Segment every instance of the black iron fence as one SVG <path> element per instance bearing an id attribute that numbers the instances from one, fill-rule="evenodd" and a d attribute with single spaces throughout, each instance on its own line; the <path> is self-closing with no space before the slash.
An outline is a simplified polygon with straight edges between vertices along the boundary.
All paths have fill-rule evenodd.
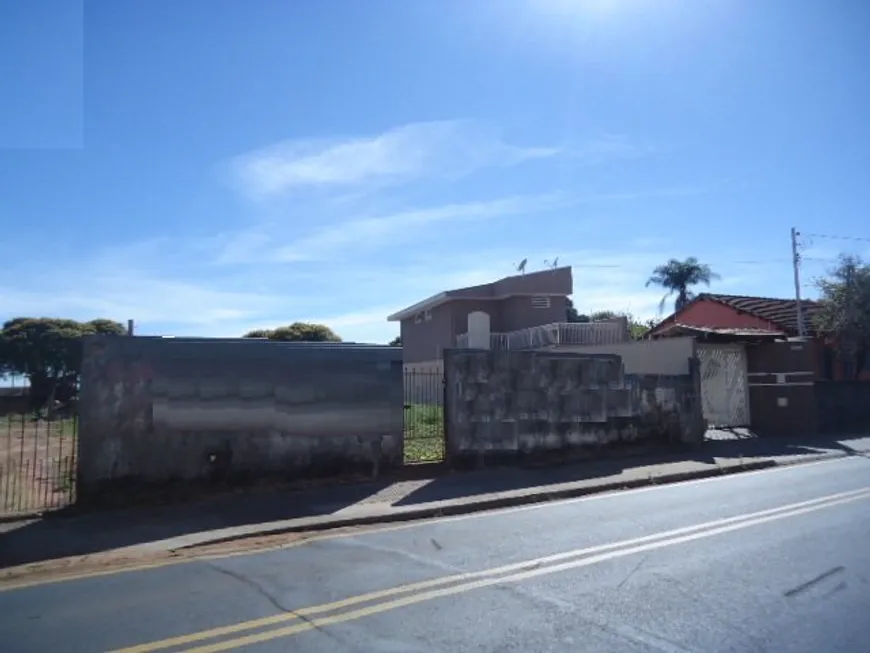
<path id="1" fill-rule="evenodd" d="M 39 513 L 64 507 L 74 503 L 77 441 L 77 418 L 72 415 L 58 415 L 50 417 L 37 417 L 29 412 L 0 415 L 0 518 L 31 513 Z"/>
<path id="2" fill-rule="evenodd" d="M 404 376 L 405 409 L 404 422 L 404 459 L 407 464 L 443 461 L 445 456 L 444 394 L 444 377 L 440 371 L 422 371 L 408 370 Z"/>

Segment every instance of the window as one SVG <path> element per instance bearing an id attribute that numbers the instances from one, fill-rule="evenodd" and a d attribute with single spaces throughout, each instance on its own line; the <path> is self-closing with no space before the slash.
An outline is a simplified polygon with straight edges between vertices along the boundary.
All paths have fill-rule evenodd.
<path id="1" fill-rule="evenodd" d="M 430 321 L 432 317 L 432 314 L 430 309 L 426 309 L 424 313 L 424 317 L 425 321 Z"/>
<path id="2" fill-rule="evenodd" d="M 532 298 L 532 307 L 536 309 L 550 309 L 550 296 L 536 296 Z"/>

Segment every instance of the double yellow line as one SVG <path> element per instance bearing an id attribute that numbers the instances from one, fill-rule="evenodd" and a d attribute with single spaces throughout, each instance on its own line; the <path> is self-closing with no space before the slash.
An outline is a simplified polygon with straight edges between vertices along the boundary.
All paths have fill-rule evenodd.
<path id="1" fill-rule="evenodd" d="M 255 644 L 381 613 L 407 606 L 499 584 L 511 583 L 591 565 L 623 557 L 739 530 L 753 526 L 813 512 L 855 501 L 870 498 L 870 488 L 863 488 L 735 517 L 726 518 L 637 538 L 575 550 L 480 571 L 457 574 L 368 593 L 325 604 L 303 608 L 295 611 L 121 649 L 114 653 L 144 653 L 197 644 L 194 648 L 185 649 L 187 653 L 215 653 Z M 200 645 L 198 643 L 262 629 L 264 630 Z M 290 624 L 280 628 L 266 629 L 280 624 Z"/>

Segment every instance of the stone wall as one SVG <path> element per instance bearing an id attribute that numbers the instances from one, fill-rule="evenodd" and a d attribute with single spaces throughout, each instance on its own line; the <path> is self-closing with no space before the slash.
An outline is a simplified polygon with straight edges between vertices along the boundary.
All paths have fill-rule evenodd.
<path id="1" fill-rule="evenodd" d="M 818 432 L 823 433 L 843 434 L 850 433 L 865 433 L 870 432 L 870 381 L 819 381 L 814 384 L 814 389 L 816 397 L 816 412 L 818 423 Z"/>
<path id="2" fill-rule="evenodd" d="M 447 390 L 447 446 L 451 460 L 482 455 L 516 455 L 642 441 L 667 443 L 680 442 L 689 443 L 703 440 L 705 426 L 701 415 L 700 382 L 696 362 L 690 365 L 690 375 L 625 375 L 620 356 L 555 352 L 495 350 L 450 350 L 444 355 Z"/>
<path id="3" fill-rule="evenodd" d="M 202 482 L 235 482 L 359 471 L 374 474 L 402 463 L 403 407 L 403 374 L 400 348 L 336 344 L 278 343 L 260 340 L 221 340 L 94 336 L 85 339 L 80 410 L 78 492 L 81 501 L 94 501 L 119 492 L 181 482 L 190 486 Z"/>

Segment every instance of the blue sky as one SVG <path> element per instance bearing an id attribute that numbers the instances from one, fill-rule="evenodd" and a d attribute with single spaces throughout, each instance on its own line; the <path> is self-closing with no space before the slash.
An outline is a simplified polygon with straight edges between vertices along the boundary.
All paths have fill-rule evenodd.
<path id="1" fill-rule="evenodd" d="M 581 310 L 616 309 L 653 317 L 661 294 L 643 286 L 653 266 L 671 257 L 697 256 L 723 275 L 715 291 L 789 297 L 793 292 L 788 236 L 792 224 L 807 233 L 870 237 L 870 3 L 841 0 L 697 0 L 440 0 L 341 2 L 266 0 L 0 0 L 0 191 L 5 273 L 0 284 L 0 319 L 18 315 L 136 319 L 141 333 L 234 337 L 251 328 L 308 320 L 327 323 L 346 339 L 385 342 L 398 332 L 386 315 L 443 289 L 494 280 L 527 257 L 532 271 L 554 257 L 575 267 L 575 302 Z M 869 242 L 806 238 L 805 292 L 839 252 L 867 253 Z"/>

